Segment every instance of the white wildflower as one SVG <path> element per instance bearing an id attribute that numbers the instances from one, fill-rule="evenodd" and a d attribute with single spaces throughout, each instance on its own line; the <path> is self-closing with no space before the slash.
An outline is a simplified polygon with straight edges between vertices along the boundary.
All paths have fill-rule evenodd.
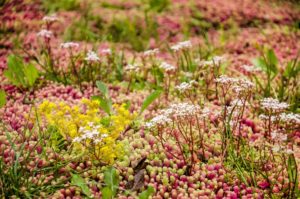
<path id="1" fill-rule="evenodd" d="M 272 151 L 277 152 L 281 151 L 281 146 L 279 145 L 275 145 L 272 147 Z"/>
<path id="2" fill-rule="evenodd" d="M 220 56 L 216 56 L 212 58 L 213 63 L 217 65 L 220 65 L 223 60 L 224 62 L 224 57 Z"/>
<path id="3" fill-rule="evenodd" d="M 184 82 L 179 85 L 175 86 L 175 90 L 176 89 L 181 93 L 186 92 L 184 91 L 191 90 L 192 89 L 192 85 L 190 83 Z"/>
<path id="4" fill-rule="evenodd" d="M 176 104 L 172 104 L 169 109 L 169 113 L 170 111 L 174 117 L 180 117 L 193 116 L 199 113 L 200 113 L 200 107 L 197 105 L 195 105 L 187 103 L 180 103 Z"/>
<path id="5" fill-rule="evenodd" d="M 148 122 L 145 124 L 146 128 L 150 129 L 156 126 L 163 126 L 168 124 L 172 122 L 172 120 L 165 115 L 164 114 L 160 114 L 162 115 L 159 115 L 153 118 Z"/>
<path id="6" fill-rule="evenodd" d="M 103 49 L 101 50 L 101 54 L 105 54 L 108 55 L 112 54 L 112 53 L 111 49 L 107 48 L 108 49 Z"/>
<path id="7" fill-rule="evenodd" d="M 280 116 L 280 120 L 284 122 L 291 123 L 293 123 L 300 124 L 300 115 L 298 114 L 290 113 L 286 114 L 288 113 L 281 113 Z"/>
<path id="8" fill-rule="evenodd" d="M 80 143 L 82 140 L 82 138 L 80 137 L 76 137 L 71 141 L 75 143 Z"/>
<path id="9" fill-rule="evenodd" d="M 176 52 L 182 50 L 184 50 L 192 48 L 192 44 L 191 41 L 187 40 L 189 41 L 186 41 L 180 42 L 172 46 L 171 47 L 172 50 Z"/>
<path id="10" fill-rule="evenodd" d="M 247 72 L 252 73 L 259 72 L 262 70 L 252 65 L 242 65 L 242 68 Z"/>
<path id="11" fill-rule="evenodd" d="M 206 107 L 201 111 L 201 116 L 205 117 L 209 116 L 210 112 L 210 109 Z"/>
<path id="12" fill-rule="evenodd" d="M 160 68 L 165 71 L 167 72 L 171 72 L 176 70 L 176 67 L 172 65 L 165 62 L 162 62 L 159 67 Z"/>
<path id="13" fill-rule="evenodd" d="M 100 59 L 97 54 L 93 51 L 89 50 L 91 51 L 88 51 L 87 56 L 85 58 L 86 61 L 95 62 L 100 61 Z"/>
<path id="14" fill-rule="evenodd" d="M 288 104 L 284 102 L 280 102 L 276 99 L 270 98 L 263 98 L 265 99 L 261 100 L 261 104 L 262 108 L 269 110 L 277 111 L 281 111 L 288 108 L 289 106 Z"/>
<path id="15" fill-rule="evenodd" d="M 74 42 L 64 42 L 66 43 L 61 43 L 60 46 L 62 48 L 69 49 L 74 48 L 78 48 L 79 46 L 79 44 Z"/>
<path id="16" fill-rule="evenodd" d="M 294 153 L 294 151 L 290 149 L 286 149 L 285 151 L 284 149 L 284 153 L 288 154 L 289 155 Z"/>
<path id="17" fill-rule="evenodd" d="M 231 103 L 233 107 L 237 106 L 238 107 L 243 107 L 244 106 L 244 102 L 240 99 L 234 99 Z"/>
<path id="18" fill-rule="evenodd" d="M 55 15 L 57 14 L 51 14 L 53 15 L 45 16 L 44 16 L 42 20 L 45 22 L 52 22 L 57 21 L 60 19 Z"/>
<path id="19" fill-rule="evenodd" d="M 41 31 L 37 33 L 37 37 L 38 36 L 46 38 L 51 38 L 53 34 L 52 31 L 46 30 L 47 29 L 42 29 Z"/>
<path id="20" fill-rule="evenodd" d="M 232 84 L 234 84 L 238 82 L 240 80 L 236 78 L 232 78 L 225 75 L 221 75 L 220 77 L 215 79 L 215 82 L 227 85 Z"/>
<path id="21" fill-rule="evenodd" d="M 159 49 L 155 48 L 156 49 L 151 49 L 144 52 L 143 55 L 146 56 L 153 56 L 159 53 Z"/>
<path id="22" fill-rule="evenodd" d="M 136 65 L 131 64 L 127 64 L 124 68 L 125 71 L 138 71 L 139 69 L 140 68 Z"/>
<path id="23" fill-rule="evenodd" d="M 97 144 L 101 142 L 102 140 L 98 138 L 97 138 L 93 140 L 94 144 Z"/>

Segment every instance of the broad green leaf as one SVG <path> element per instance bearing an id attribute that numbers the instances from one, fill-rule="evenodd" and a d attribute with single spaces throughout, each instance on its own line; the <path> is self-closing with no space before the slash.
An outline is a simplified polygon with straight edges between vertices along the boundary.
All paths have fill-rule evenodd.
<path id="1" fill-rule="evenodd" d="M 16 56 L 14 55 L 9 55 L 7 62 L 8 67 L 7 71 L 9 71 L 11 79 L 8 76 L 9 80 L 13 83 L 13 82 L 17 83 L 15 84 L 16 86 L 23 85 L 23 86 L 25 85 L 24 76 L 25 76 L 23 70 L 24 64 L 22 60 Z"/>
<path id="2" fill-rule="evenodd" d="M 148 199 L 154 192 L 155 191 L 153 187 L 152 186 L 148 186 L 147 190 L 144 191 L 139 195 L 139 199 Z"/>
<path id="3" fill-rule="evenodd" d="M 269 64 L 272 66 L 271 70 L 275 73 L 277 70 L 278 61 L 277 56 L 276 56 L 274 51 L 273 49 L 269 49 L 267 53 L 267 57 Z"/>
<path id="4" fill-rule="evenodd" d="M 39 75 L 38 71 L 33 64 L 28 64 L 28 65 L 24 67 L 24 73 L 26 77 L 28 86 L 30 86 L 30 87 L 34 85 L 35 82 Z"/>
<path id="5" fill-rule="evenodd" d="M 157 90 L 155 91 L 148 96 L 144 101 L 141 107 L 140 114 L 147 108 L 148 108 L 149 105 L 156 99 L 161 95 L 162 91 L 163 90 Z"/>
<path id="6" fill-rule="evenodd" d="M 101 81 L 97 81 L 96 84 L 97 87 L 103 95 L 104 97 L 109 98 L 109 90 L 107 86 L 102 82 Z"/>
<path id="7" fill-rule="evenodd" d="M 257 67 L 266 72 L 267 72 L 267 63 L 265 63 L 264 59 L 260 57 L 258 58 L 256 58 L 252 60 L 253 65 Z"/>
<path id="8" fill-rule="evenodd" d="M 108 187 L 111 191 L 114 197 L 116 195 L 118 186 L 119 186 L 119 179 L 117 175 L 116 170 L 114 167 L 108 167 L 106 171 L 104 173 L 104 181 L 106 185 L 106 187 Z"/>
<path id="9" fill-rule="evenodd" d="M 72 185 L 80 187 L 82 191 L 85 195 L 89 197 L 91 196 L 91 192 L 88 187 L 86 183 L 82 177 L 76 174 L 70 174 L 72 175 L 71 182 Z"/>
<path id="10" fill-rule="evenodd" d="M 98 100 L 100 103 L 100 108 L 106 112 L 106 113 L 110 115 L 112 111 L 112 103 L 111 99 L 104 99 L 103 97 L 99 96 L 92 96 L 92 100 Z"/>
<path id="11" fill-rule="evenodd" d="M 0 108 L 2 108 L 6 103 L 6 95 L 5 91 L 1 90 L 0 91 Z"/>
<path id="12" fill-rule="evenodd" d="M 113 194 L 112 190 L 108 187 L 104 187 L 101 191 L 102 194 L 102 198 L 105 199 L 112 199 L 113 198 Z"/>

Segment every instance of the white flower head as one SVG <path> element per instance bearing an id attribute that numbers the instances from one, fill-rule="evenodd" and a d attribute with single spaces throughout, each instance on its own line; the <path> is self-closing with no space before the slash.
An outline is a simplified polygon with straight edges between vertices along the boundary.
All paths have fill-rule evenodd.
<path id="1" fill-rule="evenodd" d="M 95 62 L 101 61 L 100 60 L 100 59 L 96 53 L 96 52 L 89 50 L 86 57 L 85 58 L 86 61 Z"/>
<path id="2" fill-rule="evenodd" d="M 189 41 L 186 41 L 180 42 L 172 46 L 171 47 L 172 50 L 176 52 L 182 50 L 184 50 L 192 48 L 192 44 L 191 41 L 187 40 Z"/>
<path id="3" fill-rule="evenodd" d="M 47 23 L 52 22 L 60 20 L 59 19 L 56 14 L 51 14 L 53 15 L 44 16 L 42 20 L 45 22 L 49 22 Z"/>
<path id="4" fill-rule="evenodd" d="M 281 111 L 287 109 L 289 106 L 290 105 L 284 102 L 280 102 L 276 99 L 272 98 L 263 98 L 265 99 L 261 100 L 261 104 L 262 108 L 269 110 L 276 111 Z"/>
<path id="5" fill-rule="evenodd" d="M 75 143 L 80 143 L 82 140 L 82 138 L 80 137 L 76 137 L 71 141 Z"/>
<path id="6" fill-rule="evenodd" d="M 219 65 L 224 61 L 224 57 L 222 56 L 215 56 L 212 58 L 212 62 L 217 65 Z"/>
<path id="7" fill-rule="evenodd" d="M 111 49 L 107 48 L 108 49 L 103 49 L 99 52 L 102 54 L 107 55 L 111 55 L 112 53 Z"/>
<path id="8" fill-rule="evenodd" d="M 159 53 L 159 49 L 155 48 L 156 49 L 151 49 L 144 52 L 143 55 L 143 56 L 147 57 L 148 56 L 153 56 Z"/>
<path id="9" fill-rule="evenodd" d="M 136 65 L 132 64 L 127 64 L 124 68 L 125 71 L 133 71 L 137 72 L 139 69 L 140 68 Z"/>
<path id="10" fill-rule="evenodd" d="M 42 29 L 41 31 L 37 33 L 37 36 L 47 38 L 51 38 L 53 34 L 52 31 L 50 31 L 46 29 Z"/>
<path id="11" fill-rule="evenodd" d="M 272 147 L 272 151 L 276 152 L 276 153 L 280 151 L 281 151 L 282 147 L 279 145 L 275 145 Z"/>
<path id="12" fill-rule="evenodd" d="M 243 65 L 241 66 L 246 72 L 251 73 L 259 72 L 262 70 L 252 65 Z"/>
<path id="13" fill-rule="evenodd" d="M 193 87 L 194 82 L 195 84 L 195 80 L 193 80 L 189 82 L 184 82 L 179 85 L 175 86 L 175 90 L 176 89 L 181 93 L 186 92 L 184 91 L 191 90 Z"/>
<path id="14" fill-rule="evenodd" d="M 299 126 L 300 122 L 300 116 L 299 114 L 291 113 L 281 113 L 280 116 L 280 120 L 287 123 L 298 124 Z"/>
<path id="15" fill-rule="evenodd" d="M 159 67 L 160 68 L 165 71 L 168 72 L 172 72 L 176 70 L 176 67 L 172 65 L 165 62 L 162 62 Z"/>
<path id="16" fill-rule="evenodd" d="M 164 126 L 172 122 L 172 120 L 167 116 L 163 114 L 159 115 L 153 118 L 148 122 L 145 125 L 146 128 L 151 129 L 155 127 L 156 126 Z"/>
<path id="17" fill-rule="evenodd" d="M 221 75 L 220 77 L 215 79 L 215 82 L 226 85 L 235 84 L 240 80 L 236 78 L 232 78 L 225 75 Z"/>
<path id="18" fill-rule="evenodd" d="M 294 151 L 291 149 L 287 149 L 283 152 L 289 155 L 292 154 L 294 154 Z"/>
<path id="19" fill-rule="evenodd" d="M 69 49 L 74 48 L 78 48 L 79 46 L 79 44 L 74 42 L 64 42 L 66 43 L 61 43 L 60 46 L 62 48 Z"/>

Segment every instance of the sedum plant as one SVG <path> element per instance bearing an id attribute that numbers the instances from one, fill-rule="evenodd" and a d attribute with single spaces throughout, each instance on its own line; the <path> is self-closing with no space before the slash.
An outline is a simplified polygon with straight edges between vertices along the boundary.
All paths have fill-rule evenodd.
<path id="1" fill-rule="evenodd" d="M 78 105 L 71 106 L 64 102 L 56 103 L 45 101 L 38 107 L 38 114 L 50 125 L 56 127 L 65 140 L 71 143 L 72 142 L 74 152 L 79 152 L 81 151 L 90 158 L 95 160 L 104 165 L 113 163 L 116 158 L 120 158 L 123 154 L 123 145 L 119 138 L 121 133 L 129 126 L 135 117 L 135 114 L 131 114 L 125 107 L 125 104 L 120 105 L 114 104 L 113 107 L 114 111 L 110 114 L 106 114 L 98 108 L 100 107 L 100 101 L 94 100 L 82 99 Z"/>

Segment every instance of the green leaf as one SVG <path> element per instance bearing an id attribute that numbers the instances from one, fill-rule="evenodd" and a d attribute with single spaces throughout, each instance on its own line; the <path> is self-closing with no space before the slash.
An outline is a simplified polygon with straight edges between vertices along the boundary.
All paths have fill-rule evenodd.
<path id="1" fill-rule="evenodd" d="M 32 87 L 34 84 L 39 75 L 37 69 L 31 64 L 24 64 L 23 60 L 20 58 L 14 55 L 9 55 L 7 62 L 8 68 L 8 69 L 4 71 L 4 74 L 7 79 L 14 85 L 18 87 L 22 86 L 24 88 Z"/>
<path id="2" fill-rule="evenodd" d="M 100 96 L 92 96 L 92 98 L 90 99 L 94 100 L 98 100 L 100 103 L 100 108 L 106 112 L 106 113 L 110 115 L 112 111 L 112 103 L 111 99 L 106 99 Z"/>
<path id="3" fill-rule="evenodd" d="M 291 182 L 295 182 L 293 181 L 297 180 L 297 165 L 295 159 L 293 155 L 290 155 L 288 159 L 288 173 L 289 181 Z"/>
<path id="4" fill-rule="evenodd" d="M 97 81 L 96 84 L 96 85 L 99 90 L 103 95 L 104 97 L 109 98 L 109 90 L 107 86 L 102 82 L 101 81 Z"/>
<path id="5" fill-rule="evenodd" d="M 148 199 L 154 192 L 155 191 L 153 187 L 152 186 L 148 186 L 147 190 L 144 191 L 139 195 L 139 199 Z"/>
<path id="6" fill-rule="evenodd" d="M 117 189 L 119 185 L 119 179 L 117 175 L 116 170 L 114 167 L 108 167 L 106 171 L 104 173 L 104 181 L 106 185 L 106 187 L 108 187 L 111 191 L 113 196 L 115 196 L 117 192 Z"/>
<path id="7" fill-rule="evenodd" d="M 28 86 L 32 87 L 34 84 L 39 75 L 38 71 L 33 64 L 29 64 L 25 67 L 24 68 L 24 72 L 27 82 Z"/>
<path id="8" fill-rule="evenodd" d="M 76 174 L 71 174 L 72 178 L 71 179 L 71 183 L 72 185 L 80 187 L 82 191 L 85 195 L 89 197 L 91 196 L 91 192 L 88 187 L 83 178 L 80 176 Z"/>
<path id="9" fill-rule="evenodd" d="M 267 64 L 264 60 L 263 58 L 259 57 L 260 58 L 256 58 L 252 60 L 253 65 L 259 68 L 265 72 L 267 72 Z"/>
<path id="10" fill-rule="evenodd" d="M 144 101 L 141 107 L 140 114 L 156 99 L 161 95 L 162 91 L 163 90 L 157 90 L 155 91 L 148 96 Z"/>
<path id="11" fill-rule="evenodd" d="M 275 54 L 274 50 L 273 49 L 269 49 L 267 53 L 267 58 L 270 65 L 272 65 L 273 68 L 270 69 L 274 72 L 277 71 L 278 60 L 276 55 Z"/>
<path id="12" fill-rule="evenodd" d="M 0 108 L 2 108 L 6 103 L 6 95 L 5 91 L 1 90 L 0 91 Z"/>
<path id="13" fill-rule="evenodd" d="M 9 55 L 7 62 L 8 68 L 8 72 L 9 70 L 10 76 L 14 79 L 8 79 L 11 81 L 17 83 L 14 85 L 19 86 L 21 83 L 21 85 L 25 85 L 24 76 L 25 76 L 23 70 L 24 64 L 22 60 L 16 56 L 14 55 Z"/>
<path id="14" fill-rule="evenodd" d="M 108 187 L 104 187 L 101 191 L 102 194 L 102 198 L 105 199 L 112 199 L 113 198 L 113 194 L 112 190 Z"/>

